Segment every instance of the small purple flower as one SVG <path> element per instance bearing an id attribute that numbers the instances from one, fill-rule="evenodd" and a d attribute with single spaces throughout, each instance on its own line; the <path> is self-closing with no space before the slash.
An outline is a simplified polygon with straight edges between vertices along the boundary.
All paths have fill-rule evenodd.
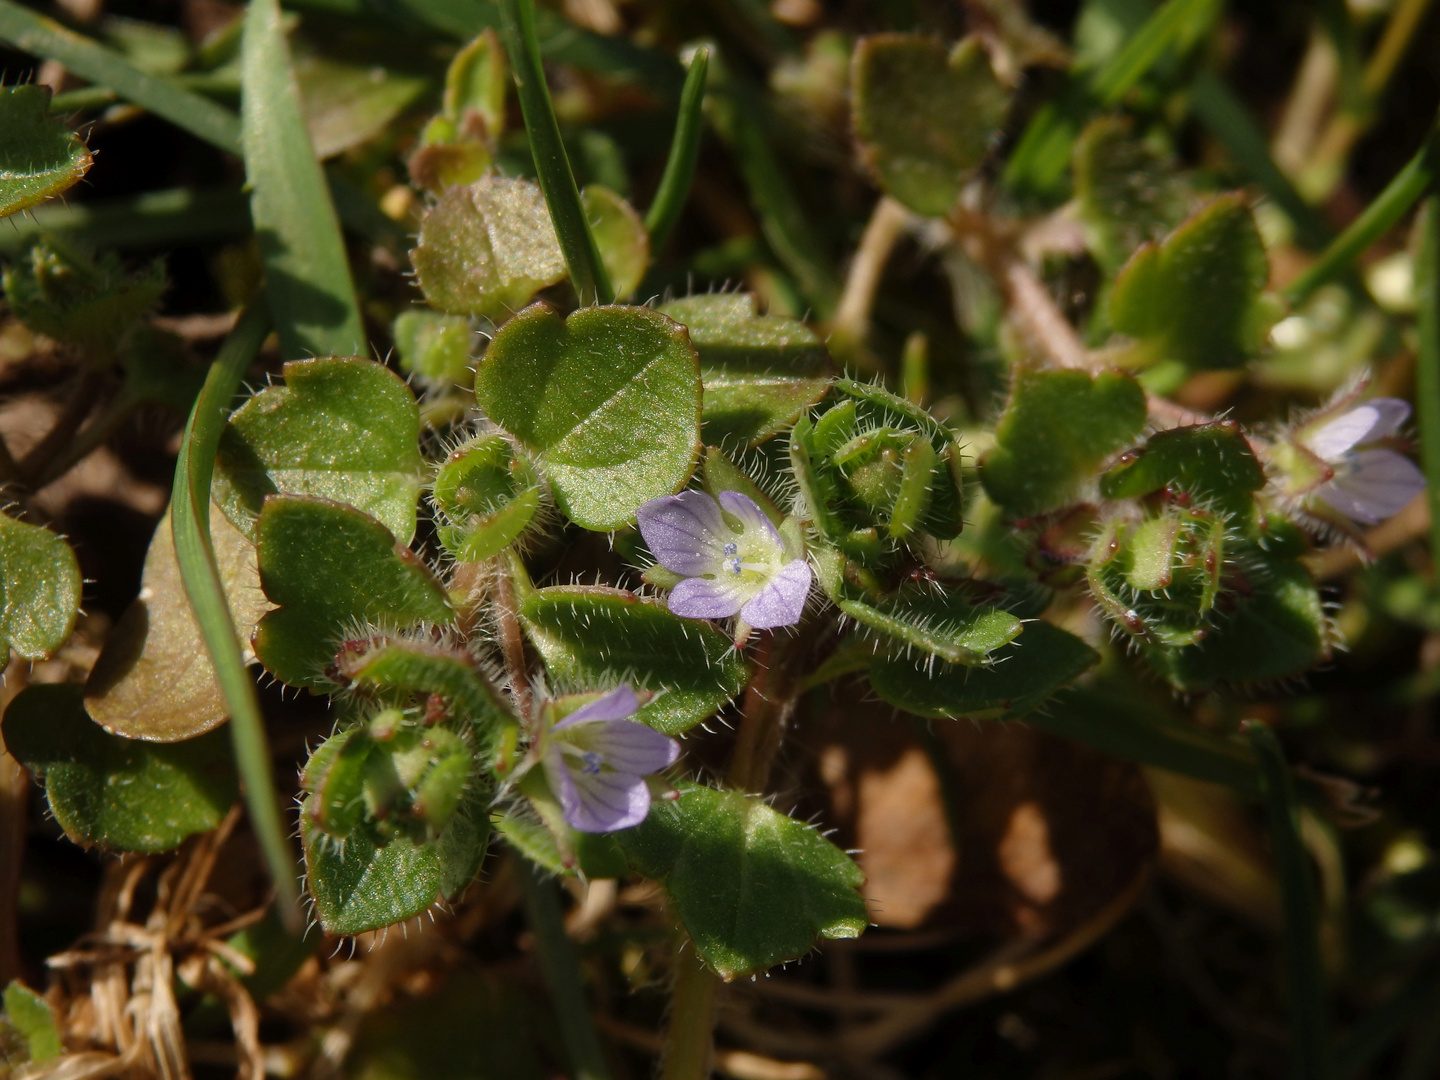
<path id="1" fill-rule="evenodd" d="M 692 490 L 648 501 L 638 511 L 639 528 L 653 556 L 666 569 L 685 578 L 673 587 L 668 602 L 671 612 L 687 618 L 719 619 L 738 614 L 745 624 L 760 629 L 791 625 L 800 620 L 811 583 L 811 570 L 805 559 L 791 557 L 778 530 L 757 504 L 746 495 L 733 491 L 721 491 L 718 502 L 707 493 Z M 738 528 L 726 520 L 726 513 L 738 523 Z"/>
<path id="2" fill-rule="evenodd" d="M 631 718 L 639 706 L 633 689 L 623 684 L 614 691 L 586 705 L 551 727 L 542 737 L 540 757 L 551 790 L 559 800 L 566 822 L 577 831 L 592 833 L 616 831 L 640 824 L 648 814 L 652 795 L 644 777 L 674 764 L 680 752 L 678 742 Z"/>
<path id="3" fill-rule="evenodd" d="M 1323 502 L 1358 522 L 1373 525 L 1397 513 L 1426 487 L 1423 472 L 1408 458 L 1392 449 L 1372 444 L 1394 436 L 1412 411 L 1408 402 L 1393 398 L 1374 398 L 1324 422 L 1296 432 L 1299 443 L 1326 465 L 1331 474 L 1311 492 Z"/>

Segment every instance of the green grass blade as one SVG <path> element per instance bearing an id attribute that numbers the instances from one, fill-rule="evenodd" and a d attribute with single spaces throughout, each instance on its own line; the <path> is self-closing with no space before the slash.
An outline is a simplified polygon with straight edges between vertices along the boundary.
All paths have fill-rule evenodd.
<path id="1" fill-rule="evenodd" d="M 11 0 L 0 0 L 0 38 L 24 52 L 58 61 L 76 75 L 113 90 L 119 97 L 159 115 L 192 134 L 229 152 L 240 153 L 240 124 L 233 112 L 164 78 L 144 73 L 114 51 L 43 16 L 34 13 Z"/>
<path id="2" fill-rule="evenodd" d="M 209 529 L 210 492 L 216 453 L 229 408 L 244 372 L 268 333 L 269 319 L 263 298 L 257 298 L 243 313 L 236 327 L 224 342 L 188 419 L 176 468 L 171 508 L 176 554 L 184 584 L 230 713 L 230 733 L 250 819 L 276 889 L 277 907 L 290 930 L 298 933 L 302 922 L 295 888 L 297 865 L 280 812 L 279 795 L 274 785 L 272 760 L 254 684 L 246 668 L 214 558 Z"/>
<path id="3" fill-rule="evenodd" d="M 40 233 L 60 233 L 83 241 L 96 248 L 145 248 L 206 239 L 237 237 L 250 231 L 250 220 L 245 195 L 236 188 L 199 189 L 164 189 L 139 196 L 44 206 L 14 220 L 13 226 L 0 231 L 0 255 L 21 251 Z"/>
<path id="4" fill-rule="evenodd" d="M 562 141 L 542 67 L 536 32 L 533 0 L 501 0 L 505 42 L 512 68 L 537 174 L 576 293 L 582 305 L 613 303 L 615 296 L 581 203 L 579 191 Z"/>
<path id="5" fill-rule="evenodd" d="M 253 0 L 246 14 L 242 48 L 242 129 L 247 180 L 251 189 L 251 213 L 261 254 L 269 300 L 284 360 L 316 356 L 369 354 L 338 219 L 305 126 L 276 0 Z"/>
<path id="6" fill-rule="evenodd" d="M 684 207 L 693 179 L 703 131 L 703 104 L 710 54 L 708 48 L 702 47 L 696 50 L 691 62 L 681 97 L 677 122 L 667 162 L 653 202 L 646 214 L 645 225 L 649 232 L 652 253 L 658 251 L 669 237 Z"/>
<path id="7" fill-rule="evenodd" d="M 1327 1044 L 1324 975 L 1320 957 L 1317 901 L 1309 858 L 1301 838 L 1293 780 L 1277 736 L 1263 723 L 1251 721 L 1244 724 L 1244 732 L 1257 757 L 1260 768 L 1262 797 L 1280 884 L 1284 922 L 1283 947 L 1291 1021 L 1291 1074 L 1294 1080 L 1328 1080 L 1330 1060 Z"/>
<path id="8" fill-rule="evenodd" d="M 535 938 L 536 950 L 551 996 L 561 1034 L 576 1080 L 609 1080 L 610 1071 L 586 1001 L 583 976 L 575 946 L 566 933 L 555 884 L 549 880 L 542 880 L 536 867 L 522 856 L 516 855 L 515 862 L 523 898 L 526 919 Z"/>
<path id="9" fill-rule="evenodd" d="M 1211 9 L 1217 8 L 1215 0 L 1168 0 L 1147 19 L 1145 23 L 1129 36 L 1119 50 L 1090 80 L 1090 92 L 1102 110 L 1114 107 L 1177 42 L 1195 25 L 1213 16 Z"/>
<path id="10" fill-rule="evenodd" d="M 1322 285 L 1343 273 L 1364 250 L 1386 233 L 1435 182 L 1440 173 L 1440 128 L 1433 129 L 1420 149 L 1355 221 L 1329 245 L 1313 263 L 1284 290 L 1284 297 L 1291 306 L 1298 306 Z"/>
<path id="11" fill-rule="evenodd" d="M 1427 496 L 1430 512 L 1431 563 L 1440 567 L 1440 195 L 1432 194 L 1425 204 L 1420 248 L 1415 275 L 1419 345 L 1416 366 L 1416 404 L 1421 443 L 1421 460 L 1427 482 Z"/>

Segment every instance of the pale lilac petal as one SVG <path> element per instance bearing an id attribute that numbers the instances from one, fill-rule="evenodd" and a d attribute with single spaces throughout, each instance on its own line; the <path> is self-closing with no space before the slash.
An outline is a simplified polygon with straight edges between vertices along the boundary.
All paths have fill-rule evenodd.
<path id="1" fill-rule="evenodd" d="M 634 714 L 640 706 L 632 688 L 627 684 L 618 687 L 608 694 L 583 706 L 556 724 L 551 730 L 558 731 L 580 724 L 601 721 L 613 721 L 622 720 Z"/>
<path id="2" fill-rule="evenodd" d="M 749 592 L 731 581 L 691 577 L 679 582 L 671 591 L 667 601 L 670 612 L 683 617 L 705 619 L 724 618 L 733 615 L 741 609 Z"/>
<path id="3" fill-rule="evenodd" d="M 1328 461 L 1336 461 L 1354 446 L 1394 434 L 1410 413 L 1410 405 L 1403 400 L 1392 398 L 1376 398 L 1355 407 L 1326 423 L 1304 441 L 1319 456 Z"/>
<path id="4" fill-rule="evenodd" d="M 640 776 L 626 773 L 605 771 L 595 774 L 569 773 L 574 801 L 568 804 L 563 795 L 560 800 L 566 822 L 576 830 L 589 833 L 601 833 L 630 828 L 643 822 L 648 813 L 651 797 L 647 782 Z"/>
<path id="5" fill-rule="evenodd" d="M 567 821 L 570 820 L 572 809 L 579 806 L 580 798 L 573 778 L 558 744 L 548 741 L 542 748 L 541 761 L 550 790 L 560 803 Z"/>
<path id="6" fill-rule="evenodd" d="M 723 546 L 733 538 L 732 530 L 726 525 L 716 501 L 706 493 L 692 490 L 651 500 L 640 507 L 637 513 L 639 528 L 651 553 L 661 565 L 672 572 L 688 576 L 716 572 L 724 556 Z"/>
<path id="7" fill-rule="evenodd" d="M 680 752 L 679 743 L 639 721 L 629 720 L 615 720 L 594 724 L 582 732 L 575 732 L 571 740 L 573 744 L 598 753 L 603 763 L 617 772 L 644 776 L 662 770 L 675 762 Z"/>
<path id="8" fill-rule="evenodd" d="M 1396 435 L 1411 413 L 1411 405 L 1402 399 L 1392 398 L 1373 398 L 1365 404 L 1376 411 L 1378 415 L 1376 423 L 1363 441 L 1372 441 Z"/>
<path id="9" fill-rule="evenodd" d="M 1349 459 L 1351 468 L 1317 490 L 1316 495 L 1332 507 L 1359 522 L 1373 525 L 1399 512 L 1417 495 L 1425 489 L 1426 483 L 1423 473 L 1412 461 L 1400 454 L 1387 449 L 1371 449 L 1352 454 Z"/>
<path id="10" fill-rule="evenodd" d="M 792 561 L 780 570 L 754 599 L 740 609 L 741 620 L 754 628 L 763 629 L 795 624 L 800 620 L 810 588 L 812 576 L 808 563 L 803 558 Z"/>
<path id="11" fill-rule="evenodd" d="M 719 495 L 719 503 L 724 510 L 741 520 L 748 536 L 753 531 L 767 535 L 777 547 L 783 546 L 780 534 L 768 516 L 753 500 L 743 493 L 732 491 L 722 491 Z"/>

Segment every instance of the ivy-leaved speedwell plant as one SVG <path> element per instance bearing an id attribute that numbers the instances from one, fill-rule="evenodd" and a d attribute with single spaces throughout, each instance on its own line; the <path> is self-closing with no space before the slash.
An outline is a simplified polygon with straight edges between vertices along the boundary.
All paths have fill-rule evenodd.
<path id="1" fill-rule="evenodd" d="M 350 936 L 400 923 L 464 894 L 503 843 L 531 874 L 654 880 L 701 967 L 677 963 L 681 980 L 737 979 L 807 955 L 820 939 L 858 937 L 869 922 L 859 866 L 819 831 L 767 800 L 771 769 L 802 695 L 839 679 L 863 686 L 898 711 L 933 720 L 1032 720 L 1109 654 L 1187 694 L 1295 680 L 1328 660 L 1339 641 L 1306 560 L 1317 540 L 1393 517 L 1426 486 L 1403 441 L 1410 405 L 1357 384 L 1301 421 L 1259 428 L 1187 411 L 1165 396 L 1198 373 L 1238 370 L 1258 356 L 1288 302 L 1267 292 L 1270 261 L 1248 198 L 1203 190 L 1113 115 L 1091 120 L 1074 138 L 1075 220 L 1105 284 L 1083 332 L 1069 323 L 1023 256 L 1017 223 L 1054 183 L 1027 136 L 999 163 L 1014 96 L 977 36 L 949 46 L 916 34 L 874 34 L 855 43 L 851 77 L 855 138 L 888 215 L 935 242 L 966 282 L 983 281 L 1004 303 L 1010 361 L 1003 406 L 988 429 L 927 402 L 923 339 L 901 387 L 869 371 L 862 338 L 835 316 L 834 354 L 806 321 L 763 311 L 749 292 L 717 291 L 634 304 L 694 175 L 707 78 L 719 126 L 735 125 L 739 90 L 703 47 L 692 54 L 672 151 L 655 202 L 643 216 L 613 189 L 576 183 L 544 81 L 529 2 L 504 0 L 505 36 L 488 31 L 456 54 L 408 172 L 427 200 L 410 260 L 424 300 L 393 320 L 400 374 L 362 355 L 362 322 L 335 227 L 300 245 L 286 240 L 312 204 L 335 218 L 322 173 L 287 157 L 304 134 L 289 106 L 278 10 L 257 2 L 246 17 L 241 129 L 264 281 L 203 389 L 157 363 L 142 318 L 165 288 L 159 263 L 137 271 L 51 236 L 4 272 L 10 310 L 96 371 L 124 371 L 116 415 L 144 400 L 193 407 L 171 511 L 152 541 L 142 596 L 119 623 L 85 686 L 32 686 L 5 715 L 7 748 L 43 780 L 54 816 L 75 840 L 112 850 L 163 851 L 217 824 L 242 784 L 284 902 L 285 841 L 260 812 L 271 794 L 263 730 L 234 672 L 253 661 L 281 685 L 332 699 L 336 728 L 302 764 L 299 822 L 307 897 L 324 932 Z M 81 583 L 70 548 L 42 527 L 6 515 L 3 638 L 24 658 L 54 654 L 72 629 Z M 71 132 L 37 113 L 37 88 L 13 87 L 2 105 L 40 162 L 3 192 L 7 213 L 75 181 L 89 161 Z M 1160 726 L 1136 740 L 1073 724 L 1066 732 L 1144 762 L 1175 768 L 1196 745 Z M 232 409 L 228 400 L 271 325 L 286 361 L 278 378 Z M 734 728 L 724 772 L 689 759 L 685 736 L 713 720 Z M 507 169 L 502 145 L 513 69 L 534 176 Z M 603 537 L 622 561 L 546 580 L 556 548 L 587 553 L 586 533 Z M 692 1060 L 712 1021 L 703 1003 L 672 1015 L 671 1061 Z M 54 458 L 1 464 L 32 487 L 56 469 Z"/>

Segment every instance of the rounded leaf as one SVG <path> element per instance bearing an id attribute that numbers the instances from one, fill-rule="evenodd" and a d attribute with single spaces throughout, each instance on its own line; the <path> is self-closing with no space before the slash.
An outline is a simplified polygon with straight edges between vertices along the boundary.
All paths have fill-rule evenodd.
<path id="1" fill-rule="evenodd" d="M 702 393 L 697 355 L 683 327 L 657 312 L 641 307 L 607 306 L 582 309 L 563 320 L 549 305 L 533 304 L 497 332 L 476 374 L 475 398 L 488 417 L 513 435 L 537 457 L 563 513 L 585 528 L 605 532 L 633 521 L 640 504 L 680 490 L 689 478 L 699 450 L 699 425 Z"/>

